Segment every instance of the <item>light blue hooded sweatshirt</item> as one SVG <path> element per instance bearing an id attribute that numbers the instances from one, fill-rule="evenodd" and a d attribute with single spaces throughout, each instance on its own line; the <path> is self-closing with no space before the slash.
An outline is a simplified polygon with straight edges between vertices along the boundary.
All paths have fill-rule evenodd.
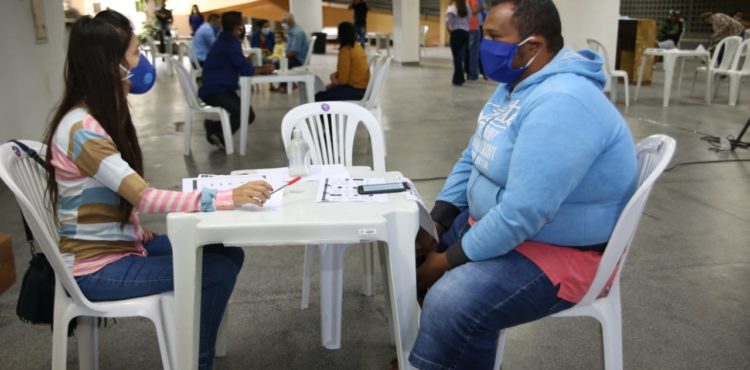
<path id="1" fill-rule="evenodd" d="M 521 82 L 511 92 L 508 85 L 500 84 L 479 115 L 477 127 L 468 147 L 452 170 L 437 200 L 449 203 L 462 210 L 468 207 L 470 214 L 477 222 L 462 238 L 461 245 L 465 256 L 474 261 L 488 259 L 506 254 L 521 243 L 528 240 L 570 247 L 595 245 L 608 241 L 620 214 L 637 187 L 637 168 L 634 142 L 624 120 L 602 91 L 606 81 L 601 56 L 589 50 L 577 52 L 564 47 L 549 64 Z"/>

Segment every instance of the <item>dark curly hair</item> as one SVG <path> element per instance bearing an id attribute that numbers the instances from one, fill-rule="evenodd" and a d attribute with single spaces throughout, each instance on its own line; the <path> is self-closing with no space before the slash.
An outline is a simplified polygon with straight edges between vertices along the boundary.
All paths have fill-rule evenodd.
<path id="1" fill-rule="evenodd" d="M 557 53 L 564 45 L 564 41 L 561 30 L 561 22 L 558 10 L 552 0 L 502 0 L 495 2 L 493 6 L 504 3 L 511 3 L 514 7 L 513 20 L 521 38 L 524 39 L 534 34 L 540 35 L 545 38 L 549 46 L 550 51 Z"/>

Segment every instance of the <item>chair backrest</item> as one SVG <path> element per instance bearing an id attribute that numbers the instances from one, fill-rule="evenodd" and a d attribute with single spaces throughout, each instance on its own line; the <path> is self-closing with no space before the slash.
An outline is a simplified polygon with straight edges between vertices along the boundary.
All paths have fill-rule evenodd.
<path id="1" fill-rule="evenodd" d="M 598 267 L 594 281 L 579 305 L 589 305 L 599 297 L 608 282 L 612 281 L 612 289 L 619 289 L 620 274 L 638 226 L 642 214 L 655 182 L 663 172 L 670 161 L 675 151 L 676 143 L 674 139 L 665 135 L 658 134 L 647 137 L 637 144 L 637 157 L 639 173 L 637 190 L 626 205 L 617 222 Z"/>
<path id="2" fill-rule="evenodd" d="M 422 46 L 422 47 L 426 45 L 426 37 L 429 30 L 429 26 L 427 25 L 423 25 L 420 32 L 420 46 Z"/>
<path id="3" fill-rule="evenodd" d="M 174 67 L 177 73 L 178 80 L 189 107 L 193 109 L 197 109 L 201 107 L 201 105 L 197 95 L 197 91 L 188 72 L 182 64 L 175 63 Z"/>
<path id="4" fill-rule="evenodd" d="M 316 35 L 312 35 L 308 41 L 308 46 L 307 53 L 304 60 L 302 67 L 306 68 L 309 67 L 314 46 L 318 36 Z"/>
<path id="5" fill-rule="evenodd" d="M 77 304 L 82 305 L 94 311 L 98 311 L 85 297 L 75 281 L 71 271 L 65 263 L 58 247 L 59 236 L 53 214 L 54 210 L 49 203 L 46 195 L 47 179 L 47 172 L 35 160 L 30 157 L 14 143 L 0 144 L 0 177 L 14 195 L 32 232 L 36 246 L 40 248 L 54 270 L 57 281 Z M 39 142 L 22 140 L 24 144 L 38 153 L 44 158 L 45 146 Z"/>
<path id="6" fill-rule="evenodd" d="M 731 70 L 741 72 L 750 73 L 750 39 L 745 39 L 741 44 L 735 54 L 734 60 L 732 64 Z M 740 61 L 745 57 L 741 66 Z"/>
<path id="7" fill-rule="evenodd" d="M 607 51 L 604 45 L 598 41 L 594 39 L 587 39 L 586 42 L 590 49 L 598 53 L 603 57 L 604 61 L 605 71 L 608 78 L 612 74 L 612 69 L 609 63 L 609 56 Z"/>
<path id="8" fill-rule="evenodd" d="M 347 166 L 353 165 L 352 159 L 355 134 L 360 122 L 364 125 L 370 136 L 373 170 L 379 172 L 385 172 L 385 151 L 383 135 L 380 124 L 372 113 L 358 104 L 348 102 L 333 101 L 303 104 L 292 109 L 283 118 L 281 128 L 282 137 L 285 149 L 290 145 L 292 132 L 295 127 L 301 130 L 304 138 L 310 148 L 312 164 L 341 164 Z"/>
<path id="9" fill-rule="evenodd" d="M 374 82 L 379 73 L 380 68 L 382 65 L 382 63 L 386 58 L 380 55 L 374 55 L 368 62 L 370 73 L 370 77 L 365 92 L 361 101 L 366 103 L 369 99 L 373 88 Z"/>
<path id="10" fill-rule="evenodd" d="M 713 53 L 709 67 L 711 69 L 727 70 L 731 68 L 734 61 L 735 55 L 742 41 L 742 39 L 738 36 L 729 36 L 720 41 L 713 50 Z M 721 61 L 719 61 L 720 50 L 723 48 L 724 52 Z"/>
<path id="11" fill-rule="evenodd" d="M 386 80 L 388 75 L 393 57 L 391 55 L 383 58 L 375 74 L 372 88 L 365 104 L 367 109 L 373 109 L 380 105 L 381 102 Z"/>

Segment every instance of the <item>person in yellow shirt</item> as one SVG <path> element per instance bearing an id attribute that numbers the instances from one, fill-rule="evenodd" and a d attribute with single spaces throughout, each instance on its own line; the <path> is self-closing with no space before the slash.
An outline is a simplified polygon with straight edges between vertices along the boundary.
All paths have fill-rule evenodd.
<path id="1" fill-rule="evenodd" d="M 274 47 L 272 53 L 270 57 L 272 63 L 277 64 L 280 59 L 284 56 L 284 52 L 287 44 L 284 36 L 281 32 L 275 33 L 275 40 Z"/>
<path id="2" fill-rule="evenodd" d="M 316 94 L 315 101 L 353 100 L 359 100 L 363 97 L 369 81 L 370 76 L 369 67 L 366 55 L 361 45 L 355 41 L 355 30 L 354 25 L 350 22 L 341 22 L 338 27 L 338 38 L 340 46 L 337 67 L 337 71 L 331 74 L 331 83 L 327 86 L 325 91 L 322 91 Z"/>

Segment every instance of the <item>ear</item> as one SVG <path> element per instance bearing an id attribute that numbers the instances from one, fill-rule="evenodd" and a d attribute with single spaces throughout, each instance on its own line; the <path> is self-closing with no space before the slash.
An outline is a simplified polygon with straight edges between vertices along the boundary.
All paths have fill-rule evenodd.
<path id="1" fill-rule="evenodd" d="M 522 47 L 523 52 L 533 55 L 537 54 L 541 50 L 547 49 L 547 43 L 546 39 L 538 35 L 531 35 L 530 37 Z"/>

